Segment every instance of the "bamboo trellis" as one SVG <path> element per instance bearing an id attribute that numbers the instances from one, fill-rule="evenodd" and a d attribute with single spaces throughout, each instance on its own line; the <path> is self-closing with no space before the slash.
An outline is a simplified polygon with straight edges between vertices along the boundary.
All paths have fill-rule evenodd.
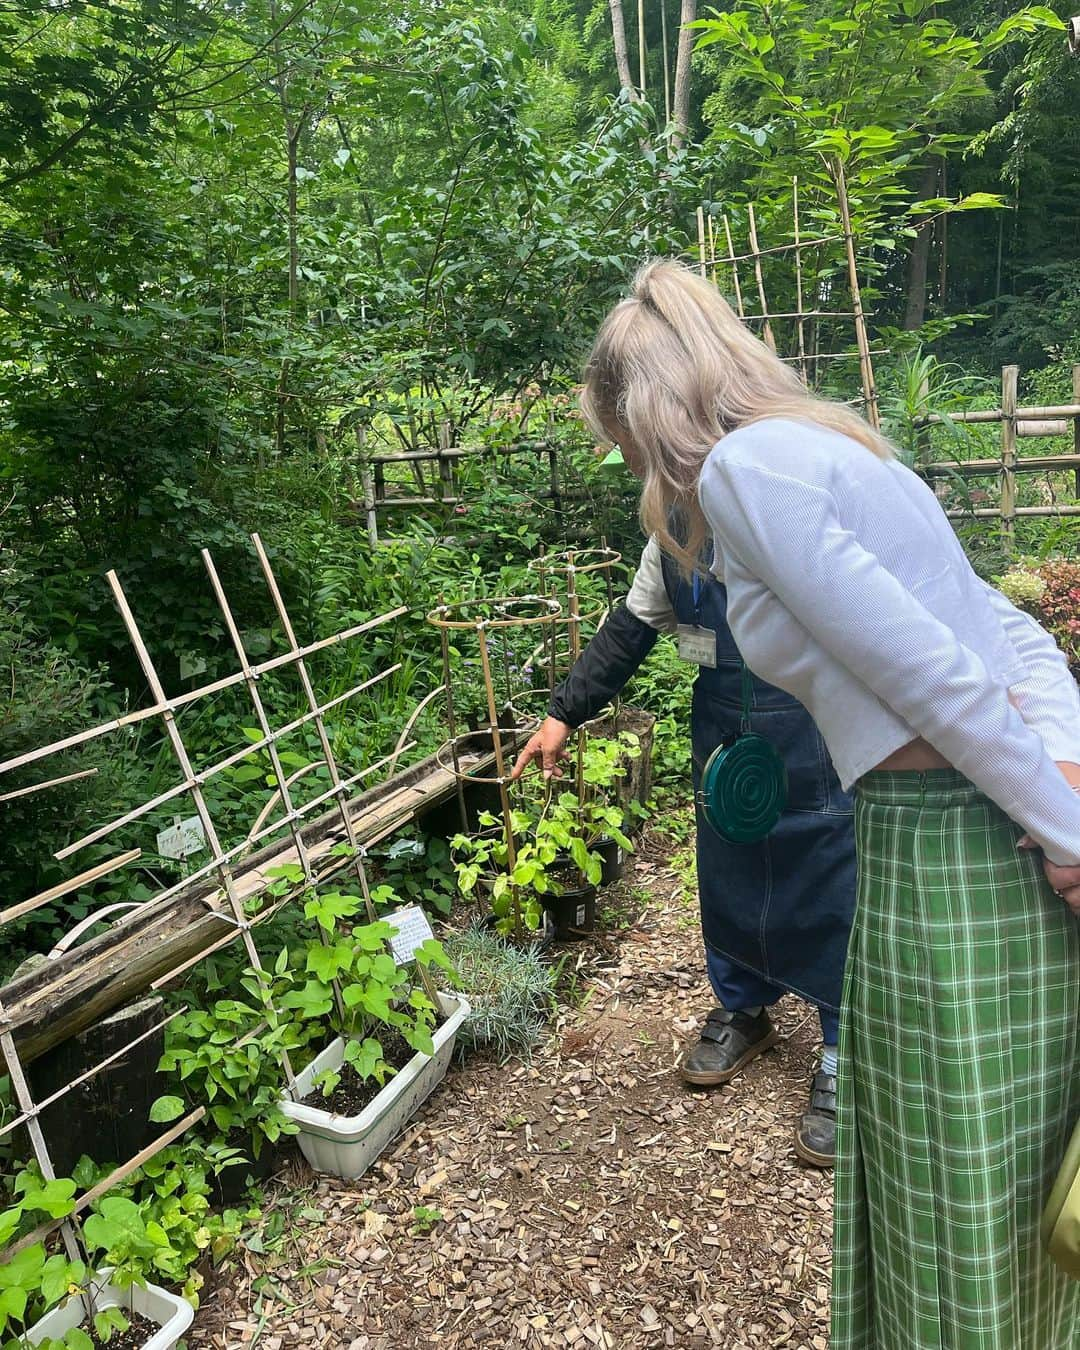
<path id="1" fill-rule="evenodd" d="M 880 426 L 879 406 L 872 359 L 887 349 L 871 346 L 843 169 L 837 163 L 833 175 L 841 224 L 840 233 L 805 236 L 802 229 L 799 180 L 792 179 L 792 218 L 789 241 L 764 247 L 757 212 L 752 202 L 746 208 L 747 249 L 737 253 L 731 217 L 725 213 L 717 220 L 701 206 L 697 211 L 698 266 L 702 276 L 710 278 L 730 294 L 737 314 L 782 360 L 796 365 L 805 384 L 817 384 L 825 362 L 858 360 L 863 406 L 868 420 L 876 428 Z M 846 271 L 852 308 L 844 310 L 825 308 L 819 299 L 819 285 L 808 298 L 803 257 L 810 250 L 818 264 L 826 249 L 833 249 Z M 793 261 L 796 304 L 795 310 L 770 309 L 763 261 L 789 255 Z M 850 322 L 855 350 L 821 350 L 819 343 L 823 322 L 833 328 L 838 323 Z M 749 286 L 744 270 L 750 264 L 752 282 Z M 789 340 L 785 343 L 779 329 L 788 330 Z M 718 232 L 723 225 L 722 248 Z"/>
<path id="2" fill-rule="evenodd" d="M 105 931 L 107 938 L 152 915 L 180 891 L 194 891 L 208 925 L 209 940 L 193 953 L 186 951 L 133 989 L 161 989 L 201 960 L 233 942 L 242 943 L 248 965 L 263 970 L 252 932 L 307 888 L 350 866 L 355 871 L 367 917 L 375 918 L 365 866 L 366 848 L 408 819 L 408 806 L 400 803 L 365 825 L 362 840 L 352 803 L 358 781 L 394 767 L 415 742 L 406 740 L 416 716 L 410 719 L 392 754 L 349 775 L 342 772 L 334 752 L 326 715 L 390 677 L 401 665 L 389 665 L 334 698 L 320 698 L 306 660 L 314 653 L 361 638 L 406 614 L 404 606 L 310 644 L 299 643 L 265 547 L 257 534 L 251 540 L 288 647 L 286 652 L 253 665 L 212 556 L 202 551 L 208 578 L 236 656 L 237 671 L 179 696 L 169 696 L 124 587 L 113 571 L 107 580 L 150 692 L 150 706 L 0 762 L 0 776 L 42 764 L 57 754 L 87 746 L 102 737 L 150 719 L 159 719 L 180 774 L 180 782 L 157 797 L 97 827 L 55 852 L 64 861 L 180 796 L 192 803 L 211 859 L 176 885 L 162 887 L 150 899 L 97 910 L 68 933 L 45 968 L 45 981 L 72 968 L 70 946 L 88 928 L 122 908 L 125 917 Z M 41 1113 L 162 1030 L 177 1013 L 162 1019 L 57 1090 L 37 1100 L 28 1075 L 24 1037 L 33 1019 L 21 989 L 38 971 L 0 987 L 0 1048 L 13 1088 L 18 1113 L 0 1127 L 0 1139 L 24 1127 L 44 1179 L 56 1176 Z M 194 766 L 176 714 L 221 691 L 243 685 L 260 729 L 259 739 L 199 770 Z M 277 788 L 240 845 L 225 847 L 203 788 L 229 767 L 263 751 L 269 756 Z M 45 1223 L 0 1253 L 0 1261 L 57 1230 L 71 1259 L 82 1250 L 78 1217 L 98 1198 L 177 1139 L 205 1115 L 201 1107 L 189 1113 L 77 1199 L 71 1216 Z M 142 850 L 132 847 L 0 912 L 0 927 L 138 861 Z M 285 668 L 296 672 L 309 711 L 283 725 L 274 726 L 259 677 Z M 278 895 L 267 866 L 241 872 L 241 861 L 259 841 L 275 836 L 287 839 L 285 856 L 299 865 L 303 881 Z M 317 733 L 322 757 L 287 777 L 279 749 L 281 741 L 311 722 Z M 333 850 L 304 823 L 328 803 L 347 850 Z M 3 794 L 2 801 L 35 793 L 94 771 L 53 775 Z M 294 786 L 303 773 L 316 769 L 329 779 L 331 786 L 299 802 Z M 53 1040 L 92 1024 L 103 1011 L 89 999 L 93 1009 Z M 268 1021 L 278 1016 L 265 981 L 258 982 Z M 296 1086 L 287 1054 L 282 1053 L 281 1065 L 286 1088 Z M 424 797 L 424 787 L 409 783 L 403 790 Z M 429 693 L 422 707 L 444 691 Z M 470 749 L 471 762 L 484 762 Z M 329 828 L 321 815 L 313 823 Z"/>
<path id="3" fill-rule="evenodd" d="M 972 504 L 951 508 L 947 513 L 954 519 L 999 519 L 1006 540 L 1014 536 L 1016 520 L 1024 517 L 1049 518 L 1080 517 L 1080 504 L 1054 501 L 1051 487 L 1051 500 L 1039 505 L 1018 505 L 1018 481 L 1021 476 L 1059 471 L 1073 472 L 1073 497 L 1080 497 L 1080 364 L 1072 367 L 1073 400 L 1070 404 L 1022 407 L 1018 403 L 1019 366 L 1003 366 L 1001 407 L 991 409 L 928 415 L 917 420 L 921 433 L 923 455 L 928 451 L 927 438 L 932 427 L 947 422 L 967 425 L 1000 424 L 1000 455 L 991 458 L 924 462 L 918 465 L 920 473 L 933 482 L 945 483 L 958 477 L 964 480 L 992 477 L 998 480 L 999 499 L 997 506 L 977 507 Z M 1064 436 L 1071 434 L 1072 452 L 1054 455 L 1019 455 L 1019 439 Z"/>

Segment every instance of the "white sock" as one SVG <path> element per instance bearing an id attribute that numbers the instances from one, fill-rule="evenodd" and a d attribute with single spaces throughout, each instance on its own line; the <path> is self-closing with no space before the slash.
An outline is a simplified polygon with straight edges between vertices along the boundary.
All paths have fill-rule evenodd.
<path id="1" fill-rule="evenodd" d="M 825 1045 L 823 1048 L 820 1071 L 830 1076 L 836 1076 L 838 1064 L 838 1045 Z"/>

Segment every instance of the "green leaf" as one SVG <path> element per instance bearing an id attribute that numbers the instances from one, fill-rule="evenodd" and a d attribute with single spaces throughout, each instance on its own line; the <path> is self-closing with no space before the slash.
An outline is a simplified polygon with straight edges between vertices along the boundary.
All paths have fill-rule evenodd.
<path id="1" fill-rule="evenodd" d="M 181 1097 L 166 1095 L 156 1099 L 150 1109 L 149 1120 L 154 1123 L 166 1123 L 177 1119 L 184 1114 L 186 1104 Z"/>

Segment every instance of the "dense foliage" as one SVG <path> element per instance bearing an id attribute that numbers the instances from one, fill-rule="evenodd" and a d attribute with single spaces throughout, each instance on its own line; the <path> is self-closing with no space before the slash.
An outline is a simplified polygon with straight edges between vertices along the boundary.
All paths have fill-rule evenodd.
<path id="1" fill-rule="evenodd" d="M 693 61 L 678 56 L 678 7 L 649 3 L 618 39 L 610 0 L 511 0 L 508 5 L 320 0 L 160 4 L 160 0 L 35 1 L 0 13 L 0 281 L 0 760 L 142 704 L 148 689 L 103 578 L 115 567 L 168 691 L 184 691 L 235 667 L 199 552 L 211 550 L 252 660 L 280 650 L 285 639 L 247 537 L 260 530 L 302 641 L 403 604 L 411 616 L 365 643 L 326 652 L 313 664 L 321 691 L 332 698 L 393 660 L 402 669 L 335 720 L 335 754 L 351 773 L 391 749 L 414 705 L 432 688 L 439 642 L 421 616 L 437 599 L 532 588 L 526 564 L 539 548 L 608 538 L 632 561 L 638 549 L 630 484 L 604 479 L 569 392 L 592 330 L 638 261 L 653 252 L 695 253 L 697 207 L 718 240 L 725 215 L 744 241 L 751 201 L 768 242 L 791 238 L 794 176 L 800 179 L 803 230 L 836 235 L 839 173 L 847 181 L 872 320 L 886 423 L 911 458 L 991 454 L 992 434 L 930 444 L 916 421 L 923 412 L 993 401 L 997 362 L 1020 360 L 1026 388 L 1040 400 L 1069 399 L 1079 326 L 1072 254 L 1080 192 L 1075 115 L 1080 66 L 1064 54 L 1059 7 L 991 11 L 963 0 L 942 9 L 923 0 L 765 0 L 700 15 Z M 19 899 L 68 875 L 51 853 L 88 826 L 168 789 L 178 772 L 156 721 L 51 761 L 56 774 L 94 768 L 95 776 L 5 804 L 4 892 Z M 388 541 L 373 551 L 363 526 L 364 464 L 374 450 L 432 448 L 441 438 L 489 448 L 462 478 L 457 507 L 382 518 Z M 127 832 L 79 853 L 89 867 L 122 845 L 143 847 L 141 865 L 9 929 L 11 961 L 101 903 L 147 895 L 178 871 L 154 852 L 156 832 L 173 821 L 170 803 Z M 184 717 L 183 732 L 200 767 L 259 738 L 246 692 L 234 688 Z M 207 782 L 207 798 L 227 844 L 240 838 L 276 784 L 263 751 Z M 659 740 L 669 781 L 682 773 L 686 683 L 660 655 L 639 687 L 661 716 Z M 806 297 L 826 312 L 849 306 L 844 250 L 832 244 L 807 262 Z M 540 458 L 495 453 L 521 436 L 557 438 L 563 498 L 556 510 Z M 1003 572 L 1010 543 L 979 522 L 964 528 L 984 572 Z M 791 260 L 777 254 L 764 268 L 772 309 L 791 310 L 797 301 Z M 1017 542 L 1031 553 L 1069 552 L 1071 533 L 1024 521 Z M 275 719 L 304 712 L 296 681 L 273 675 L 261 687 Z M 857 394 L 857 364 L 817 365 L 813 378 L 843 399 Z M 853 349 L 851 325 L 823 316 L 814 337 L 824 348 Z M 290 771 L 319 756 L 310 725 L 284 751 Z M 1024 484 L 1025 502 L 1062 494 L 1062 478 Z M 422 749 L 441 733 L 436 709 L 415 728 Z M 5 790 L 35 782 L 34 765 L 4 779 Z M 977 505 L 977 490 L 958 485 L 949 505 Z M 505 652 L 504 665 L 529 666 L 529 652 Z M 452 651 L 460 675 L 476 653 Z"/>

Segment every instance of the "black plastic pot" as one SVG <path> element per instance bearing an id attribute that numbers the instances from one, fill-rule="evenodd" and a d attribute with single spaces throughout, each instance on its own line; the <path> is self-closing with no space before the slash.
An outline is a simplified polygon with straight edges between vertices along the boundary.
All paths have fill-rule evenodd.
<path id="1" fill-rule="evenodd" d="M 258 1159 L 248 1158 L 225 1167 L 221 1172 L 209 1179 L 217 1203 L 222 1206 L 237 1204 L 245 1197 L 250 1183 L 257 1185 L 269 1178 L 281 1161 L 280 1148 L 264 1138 Z M 229 1141 L 232 1146 L 251 1149 L 251 1140 L 247 1132 L 243 1131 Z"/>
<path id="2" fill-rule="evenodd" d="M 566 881 L 558 877 L 563 886 L 561 894 L 546 894 L 539 897 L 540 902 L 553 921 L 556 941 L 572 940 L 591 933 L 595 930 L 597 886 L 582 883 L 581 874 L 569 859 L 565 868 Z"/>
<path id="3" fill-rule="evenodd" d="M 602 861 L 602 871 L 599 885 L 602 887 L 609 886 L 620 880 L 623 876 L 625 857 L 621 847 L 616 840 L 605 836 L 590 847 L 592 851 L 600 854 Z"/>

